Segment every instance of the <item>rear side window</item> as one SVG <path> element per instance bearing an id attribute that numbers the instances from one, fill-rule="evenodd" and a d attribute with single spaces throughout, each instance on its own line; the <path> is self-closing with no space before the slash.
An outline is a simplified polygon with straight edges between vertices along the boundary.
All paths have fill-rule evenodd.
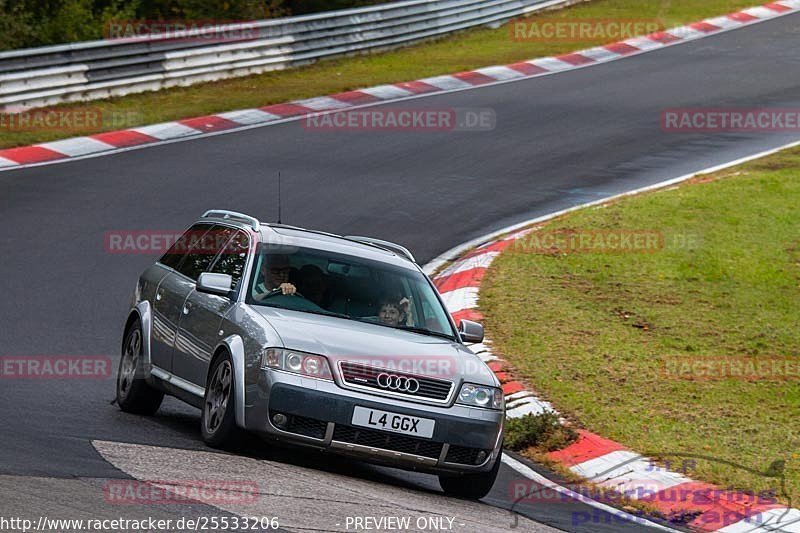
<path id="1" fill-rule="evenodd" d="M 247 234 L 241 231 L 236 231 L 234 235 L 217 258 L 211 270 L 211 272 L 231 275 L 233 282 L 235 288 L 241 280 L 245 267 L 249 246 L 249 238 Z"/>
<path id="2" fill-rule="evenodd" d="M 217 255 L 226 245 L 228 241 L 236 230 L 230 227 L 225 226 L 215 225 L 200 238 L 192 237 L 188 253 L 176 270 L 191 279 L 196 281 L 201 273 L 206 272 L 214 259 Z"/>
<path id="3" fill-rule="evenodd" d="M 170 248 L 159 260 L 160 263 L 166 266 L 177 270 L 187 254 L 192 243 L 197 240 L 202 238 L 205 233 L 212 228 L 210 224 L 195 224 L 182 234 Z"/>

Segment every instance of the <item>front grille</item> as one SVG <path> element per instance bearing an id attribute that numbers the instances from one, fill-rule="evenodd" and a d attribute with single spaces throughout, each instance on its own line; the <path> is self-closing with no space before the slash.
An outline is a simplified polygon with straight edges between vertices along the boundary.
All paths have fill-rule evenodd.
<path id="1" fill-rule="evenodd" d="M 361 445 L 375 448 L 394 451 L 437 459 L 441 452 L 443 444 L 421 439 L 385 432 L 337 424 L 334 430 L 333 440 L 348 443 Z"/>
<path id="2" fill-rule="evenodd" d="M 477 465 L 477 456 L 479 452 L 484 452 L 488 455 L 490 451 L 473 448 L 451 445 L 446 455 L 445 462 L 458 464 L 471 465 Z"/>
<path id="3" fill-rule="evenodd" d="M 441 401 L 447 400 L 454 384 L 450 381 L 397 372 L 382 368 L 378 368 L 357 363 L 347 362 L 341 362 L 340 366 L 343 380 L 347 383 L 376 389 L 380 391 L 398 393 L 409 396 Z M 378 383 L 378 376 L 383 373 L 408 378 L 412 378 L 418 382 L 420 388 L 415 392 L 409 392 L 395 391 L 385 387 L 381 387 Z"/>
<path id="4" fill-rule="evenodd" d="M 283 413 L 287 416 L 288 421 L 285 427 L 281 427 L 282 430 L 289 432 L 319 439 L 324 439 L 327 426 L 327 422 L 311 418 Z M 270 416 L 272 417 L 277 412 L 271 411 Z"/>

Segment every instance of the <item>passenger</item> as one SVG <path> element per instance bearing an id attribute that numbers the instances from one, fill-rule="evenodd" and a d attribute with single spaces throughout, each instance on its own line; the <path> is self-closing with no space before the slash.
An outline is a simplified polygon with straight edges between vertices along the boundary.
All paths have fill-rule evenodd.
<path id="1" fill-rule="evenodd" d="M 378 318 L 380 323 L 387 326 L 396 327 L 400 325 L 402 313 L 399 303 L 393 300 L 386 300 L 381 303 Z"/>
<path id="2" fill-rule="evenodd" d="M 411 302 L 409 298 L 404 297 L 398 301 L 395 299 L 384 299 L 381 303 L 378 316 L 379 322 L 384 325 L 395 327 L 402 325 L 409 326 L 414 325 L 411 306 Z"/>
<path id="3" fill-rule="evenodd" d="M 289 277 L 291 268 L 288 256 L 281 254 L 265 255 L 261 267 L 261 271 L 262 281 L 255 285 L 253 298 L 260 302 L 268 295 L 274 291 L 280 290 L 282 295 L 293 295 L 296 291 L 296 286 L 289 282 Z"/>

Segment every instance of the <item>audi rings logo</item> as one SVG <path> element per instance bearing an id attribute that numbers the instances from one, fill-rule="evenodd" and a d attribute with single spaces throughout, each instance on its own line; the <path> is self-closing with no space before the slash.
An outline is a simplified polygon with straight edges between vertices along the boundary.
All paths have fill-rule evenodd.
<path id="1" fill-rule="evenodd" d="M 400 392 L 404 392 L 413 394 L 417 392 L 420 386 L 418 381 L 414 378 L 385 373 L 382 373 L 377 376 L 377 384 L 382 388 Z"/>

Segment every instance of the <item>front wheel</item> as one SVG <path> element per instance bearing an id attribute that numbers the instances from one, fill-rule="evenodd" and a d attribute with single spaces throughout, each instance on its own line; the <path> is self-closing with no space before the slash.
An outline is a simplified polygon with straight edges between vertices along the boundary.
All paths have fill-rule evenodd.
<path id="1" fill-rule="evenodd" d="M 117 376 L 116 389 L 116 402 L 123 411 L 136 414 L 151 415 L 157 411 L 163 399 L 164 394 L 148 385 L 144 378 L 143 361 L 143 339 L 141 325 L 137 320 L 127 331 L 123 343 L 123 351 Z"/>
<path id="2" fill-rule="evenodd" d="M 439 481 L 442 488 L 447 495 L 460 498 L 475 500 L 485 497 L 491 490 L 497 477 L 501 463 L 502 450 L 498 455 L 491 470 L 485 472 L 456 475 L 439 475 Z"/>
<path id="3" fill-rule="evenodd" d="M 201 430 L 204 441 L 210 446 L 216 448 L 229 448 L 236 440 L 238 430 L 235 420 L 235 385 L 233 365 L 230 355 L 226 354 L 216 359 L 211 370 L 205 393 L 201 419 Z"/>

